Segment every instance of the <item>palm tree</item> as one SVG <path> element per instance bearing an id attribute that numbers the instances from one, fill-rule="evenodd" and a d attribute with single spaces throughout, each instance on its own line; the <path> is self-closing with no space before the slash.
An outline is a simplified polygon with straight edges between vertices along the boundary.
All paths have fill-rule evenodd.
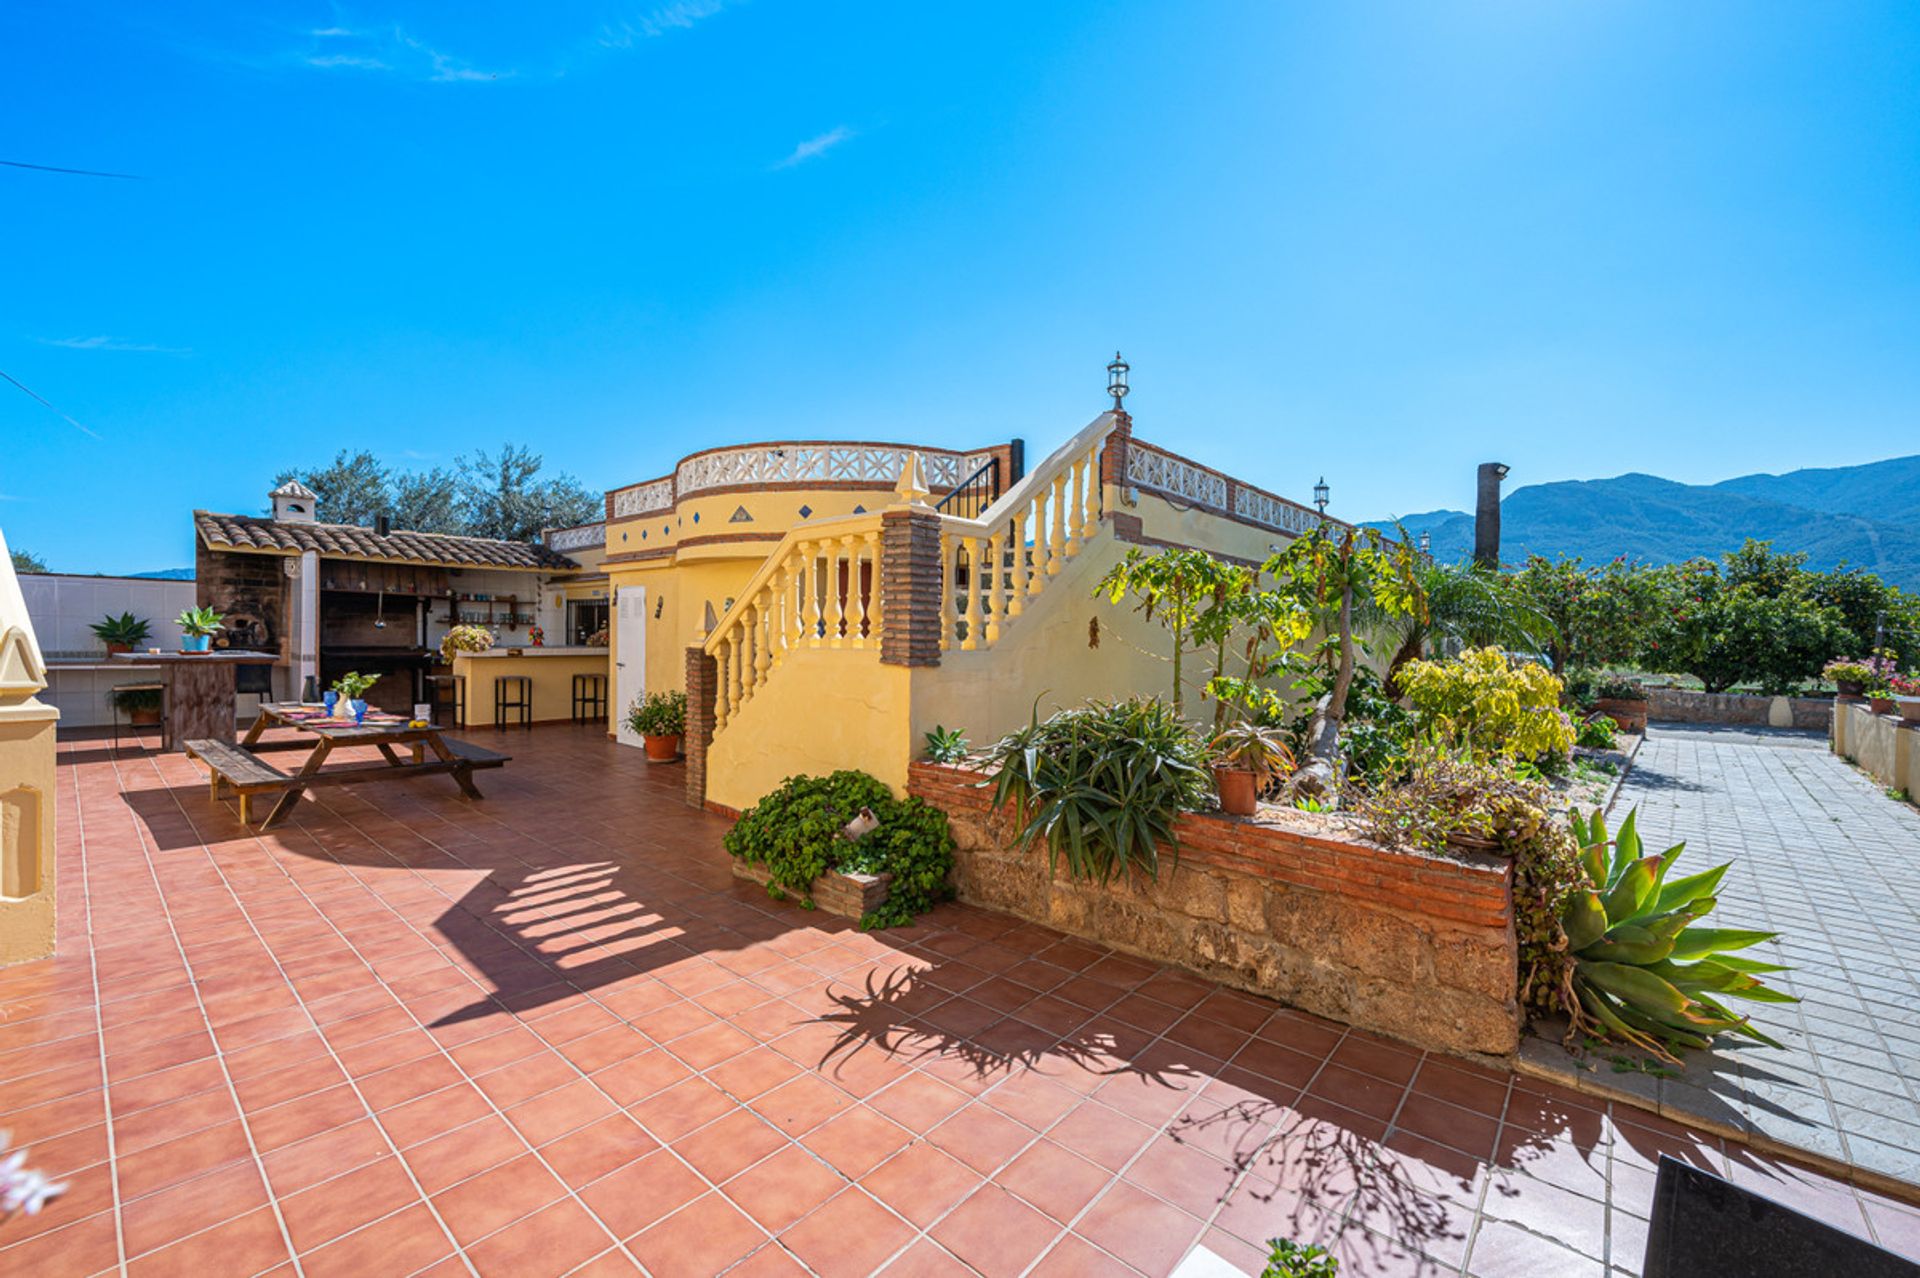
<path id="1" fill-rule="evenodd" d="M 1451 641 L 1467 647 L 1494 646 L 1531 652 L 1541 652 L 1553 634 L 1552 624 L 1542 613 L 1520 597 L 1509 580 L 1496 571 L 1475 564 L 1427 562 L 1416 570 L 1427 602 L 1424 616 L 1418 613 L 1383 619 L 1387 633 L 1399 640 L 1384 681 L 1390 688 L 1399 669 L 1407 662 L 1427 655 L 1432 648 Z"/>

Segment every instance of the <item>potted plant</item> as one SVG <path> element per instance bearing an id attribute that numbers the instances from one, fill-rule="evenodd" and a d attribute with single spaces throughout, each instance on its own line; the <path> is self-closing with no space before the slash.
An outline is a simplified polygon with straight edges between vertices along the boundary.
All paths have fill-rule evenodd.
<path id="1" fill-rule="evenodd" d="M 1851 658 L 1836 658 L 1823 667 L 1822 676 L 1835 684 L 1839 700 L 1853 702 L 1861 701 L 1867 686 L 1878 681 L 1877 673 L 1868 662 Z"/>
<path id="2" fill-rule="evenodd" d="M 115 707 L 128 716 L 128 722 L 134 726 L 153 726 L 160 723 L 162 712 L 162 691 L 158 688 L 128 688 L 115 690 L 111 695 Z"/>
<path id="3" fill-rule="evenodd" d="M 955 765 L 965 762 L 969 754 L 969 741 L 961 729 L 946 729 L 942 724 L 937 726 L 925 734 L 925 754 L 928 761 L 936 764 Z"/>
<path id="4" fill-rule="evenodd" d="M 1903 676 L 1895 674 L 1888 677 L 1888 685 L 1898 710 L 1904 720 L 1910 723 L 1920 723 L 1920 676 Z"/>
<path id="5" fill-rule="evenodd" d="M 1222 810 L 1229 815 L 1251 816 L 1256 813 L 1260 793 L 1273 778 L 1292 771 L 1295 759 L 1278 730 L 1249 721 L 1242 721 L 1225 728 L 1209 744 L 1217 792 Z"/>
<path id="6" fill-rule="evenodd" d="M 492 648 L 495 640 L 491 631 L 481 625 L 462 624 L 453 626 L 443 638 L 440 644 L 440 651 L 444 660 L 451 664 L 458 652 L 483 652 Z"/>
<path id="7" fill-rule="evenodd" d="M 116 618 L 110 614 L 91 626 L 92 631 L 104 644 L 108 654 L 127 653 L 144 642 L 150 636 L 150 623 L 144 619 L 137 618 L 129 611 Z"/>
<path id="8" fill-rule="evenodd" d="M 629 708 L 628 727 L 643 737 L 646 757 L 649 762 L 670 762 L 678 757 L 686 719 L 687 700 L 684 691 L 675 690 L 643 694 Z"/>
<path id="9" fill-rule="evenodd" d="M 195 606 L 182 611 L 176 621 L 182 632 L 182 651 L 188 653 L 207 653 L 211 651 L 213 636 L 223 629 L 224 614 L 208 606 Z"/>
<path id="10" fill-rule="evenodd" d="M 1622 678 L 1610 677 L 1600 680 L 1595 686 L 1594 712 L 1605 714 L 1612 719 L 1620 732 L 1645 733 L 1651 705 L 1644 690 L 1638 683 Z"/>
<path id="11" fill-rule="evenodd" d="M 350 671 L 335 681 L 331 689 L 336 698 L 328 713 L 338 715 L 337 706 L 343 700 L 349 708 L 352 721 L 357 724 L 363 722 L 367 709 L 365 694 L 381 677 L 376 674 L 362 674 Z"/>

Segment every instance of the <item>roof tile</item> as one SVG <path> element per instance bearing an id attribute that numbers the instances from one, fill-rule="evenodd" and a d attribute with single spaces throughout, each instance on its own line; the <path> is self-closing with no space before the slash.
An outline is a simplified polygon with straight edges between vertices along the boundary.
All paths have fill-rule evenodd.
<path id="1" fill-rule="evenodd" d="M 364 526 L 278 521 L 261 517 L 194 511 L 196 533 L 211 549 L 315 551 L 323 555 L 403 562 L 479 567 L 562 571 L 580 568 L 576 561 L 538 544 L 397 530 L 383 537 Z"/>

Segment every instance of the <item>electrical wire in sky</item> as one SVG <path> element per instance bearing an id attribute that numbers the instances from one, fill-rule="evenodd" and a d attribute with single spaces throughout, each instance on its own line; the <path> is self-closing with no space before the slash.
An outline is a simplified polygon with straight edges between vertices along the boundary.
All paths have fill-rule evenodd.
<path id="1" fill-rule="evenodd" d="M 143 176 L 113 172 L 87 170 L 52 166 L 0 159 L 0 166 L 51 173 L 130 180 L 146 180 Z"/>
<path id="2" fill-rule="evenodd" d="M 0 370 L 0 378 L 9 383 L 86 435 L 97 440 L 102 439 L 99 434 L 62 411 L 38 394 L 3 370 Z"/>

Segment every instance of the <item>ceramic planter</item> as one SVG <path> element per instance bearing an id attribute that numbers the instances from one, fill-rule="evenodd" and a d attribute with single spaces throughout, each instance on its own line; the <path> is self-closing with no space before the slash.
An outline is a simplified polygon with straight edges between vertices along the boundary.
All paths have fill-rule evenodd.
<path id="1" fill-rule="evenodd" d="M 1237 816 L 1253 816 L 1257 813 L 1260 784 L 1259 773 L 1215 764 L 1213 771 L 1221 807 L 1225 814 Z"/>
<path id="2" fill-rule="evenodd" d="M 1894 699 L 1902 719 L 1909 723 L 1920 724 L 1920 695 L 1914 696 L 1899 696 Z"/>
<path id="3" fill-rule="evenodd" d="M 1837 698 L 1844 701 L 1859 701 L 1863 699 L 1864 685 L 1858 682 L 1841 680 L 1836 682 Z"/>
<path id="4" fill-rule="evenodd" d="M 663 735 L 643 734 L 645 756 L 648 762 L 672 762 L 680 755 L 681 735 Z"/>
<path id="5" fill-rule="evenodd" d="M 1870 712 L 1876 715 L 1883 715 L 1895 713 L 1896 703 L 1892 697 L 1875 694 L 1869 698 L 1869 706 Z"/>
<path id="6" fill-rule="evenodd" d="M 213 635 L 184 635 L 181 641 L 182 646 L 181 650 L 186 653 L 211 653 L 212 647 Z"/>
<path id="7" fill-rule="evenodd" d="M 155 726 L 161 723 L 163 713 L 159 707 L 145 707 L 128 711 L 128 723 L 133 726 Z"/>
<path id="8" fill-rule="evenodd" d="M 109 642 L 104 646 L 108 655 L 124 654 L 132 652 L 131 645 L 125 643 Z"/>

